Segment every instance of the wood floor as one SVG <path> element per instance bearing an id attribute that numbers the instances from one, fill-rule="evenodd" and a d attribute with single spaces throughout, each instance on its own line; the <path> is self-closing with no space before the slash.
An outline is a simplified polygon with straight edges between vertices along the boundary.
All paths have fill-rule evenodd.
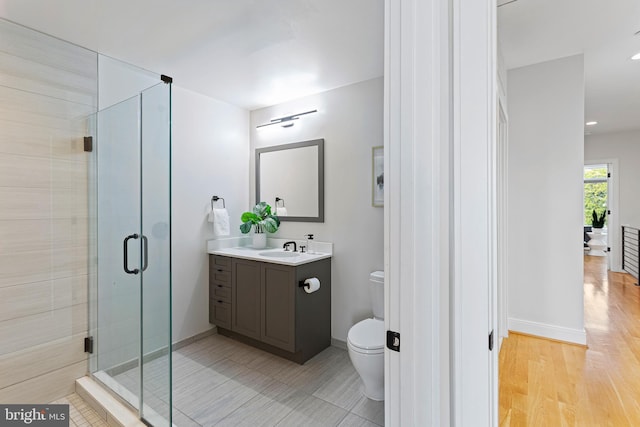
<path id="1" fill-rule="evenodd" d="M 634 286 L 635 279 L 626 274 L 607 272 L 605 257 L 585 256 L 584 296 L 585 306 L 585 328 L 587 332 L 587 347 L 556 342 L 512 333 L 503 343 L 500 354 L 499 368 L 500 376 L 499 394 L 500 426 L 640 426 L 640 287 Z"/>

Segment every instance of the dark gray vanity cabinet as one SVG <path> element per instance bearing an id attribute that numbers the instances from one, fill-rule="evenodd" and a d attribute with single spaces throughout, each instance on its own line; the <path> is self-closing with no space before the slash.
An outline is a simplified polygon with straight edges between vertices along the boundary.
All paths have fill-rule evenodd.
<path id="1" fill-rule="evenodd" d="M 261 335 L 261 311 L 260 284 L 262 272 L 261 271 L 261 263 L 254 261 L 232 258 L 233 283 L 232 288 L 232 315 L 231 330 L 248 337 L 260 340 Z"/>
<path id="2" fill-rule="evenodd" d="M 330 345 L 331 341 L 331 259 L 325 259 L 297 266 L 293 266 L 214 255 L 210 255 L 210 322 L 218 325 L 218 333 L 232 337 L 262 349 L 300 363 L 304 362 Z M 308 294 L 298 285 L 309 277 L 316 277 L 322 282 L 319 291 Z M 230 292 L 230 298 L 218 298 L 223 292 Z"/>
<path id="3" fill-rule="evenodd" d="M 231 327 L 232 314 L 231 305 L 232 301 L 231 264 L 231 258 L 225 257 L 216 257 L 210 256 L 209 269 L 209 322 L 215 324 L 220 327 L 227 328 Z"/>
<path id="4" fill-rule="evenodd" d="M 296 267 L 262 263 L 261 292 L 261 340 L 266 343 L 291 352 L 295 351 L 295 321 Z"/>

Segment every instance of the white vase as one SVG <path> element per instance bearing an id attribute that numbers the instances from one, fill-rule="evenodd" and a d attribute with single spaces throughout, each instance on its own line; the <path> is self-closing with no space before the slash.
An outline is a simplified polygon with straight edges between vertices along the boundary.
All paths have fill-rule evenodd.
<path id="1" fill-rule="evenodd" d="M 252 247 L 255 249 L 262 249 L 266 248 L 267 241 L 267 237 L 266 233 L 260 233 L 254 232 L 253 237 Z"/>
<path id="2" fill-rule="evenodd" d="M 603 228 L 598 228 L 592 227 L 592 230 L 593 234 L 599 235 L 602 234 Z"/>

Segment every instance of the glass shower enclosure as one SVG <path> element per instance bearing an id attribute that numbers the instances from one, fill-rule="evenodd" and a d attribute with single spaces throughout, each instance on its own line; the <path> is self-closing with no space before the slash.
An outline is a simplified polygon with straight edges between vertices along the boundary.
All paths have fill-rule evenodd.
<path id="1" fill-rule="evenodd" d="M 93 201 L 95 212 L 91 227 L 96 236 L 93 248 L 96 259 L 91 299 L 91 329 L 95 346 L 89 367 L 93 376 L 137 409 L 141 419 L 154 426 L 172 426 L 171 337 L 171 177 L 171 84 L 168 79 L 132 97 L 98 112 L 95 118 L 94 158 L 95 194 Z"/>

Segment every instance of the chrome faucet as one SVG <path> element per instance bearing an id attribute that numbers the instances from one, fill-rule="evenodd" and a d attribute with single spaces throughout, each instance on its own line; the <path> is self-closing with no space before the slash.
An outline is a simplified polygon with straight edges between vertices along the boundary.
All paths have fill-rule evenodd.
<path id="1" fill-rule="evenodd" d="M 289 251 L 289 245 L 292 244 L 293 244 L 293 251 L 296 252 L 297 252 L 297 245 L 295 241 L 290 241 L 283 244 L 283 248 L 285 251 Z"/>

